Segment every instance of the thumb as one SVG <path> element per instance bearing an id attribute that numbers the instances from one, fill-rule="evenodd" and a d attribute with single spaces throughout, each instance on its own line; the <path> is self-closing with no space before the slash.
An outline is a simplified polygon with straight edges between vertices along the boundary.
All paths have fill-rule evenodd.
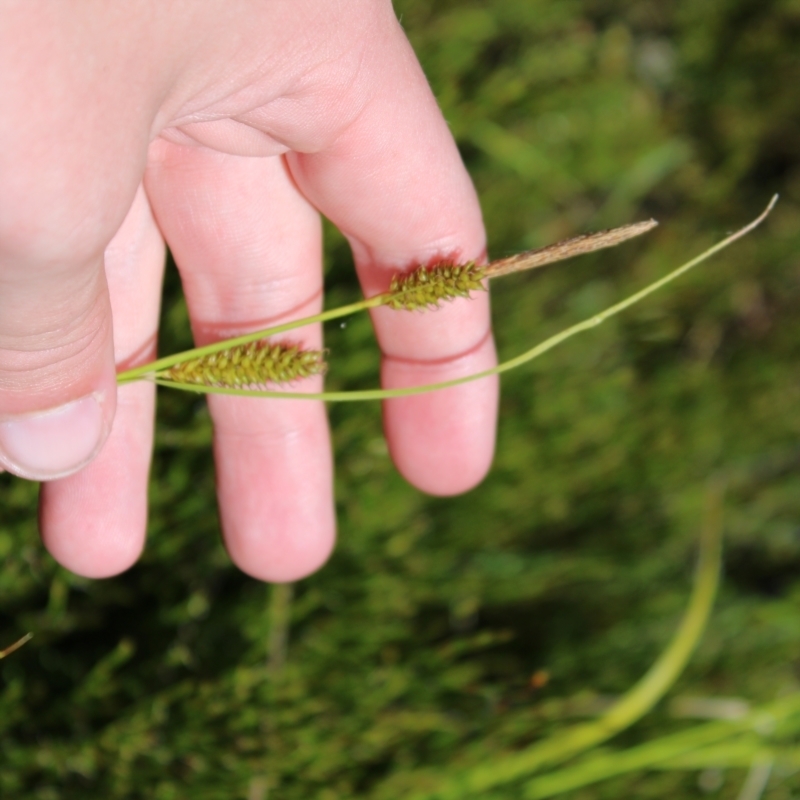
<path id="1" fill-rule="evenodd" d="M 180 59 L 176 56 L 165 62 L 154 56 L 171 16 L 153 18 L 133 4 L 123 13 L 114 5 L 38 3 L 5 4 L 0 29 L 0 330 L 0 465 L 22 477 L 45 480 L 64 477 L 80 469 L 98 452 L 110 430 L 116 404 L 116 392 L 110 304 L 103 266 L 103 252 L 125 219 L 145 170 L 148 140 Z"/>
<path id="2" fill-rule="evenodd" d="M 101 252 L 70 263 L 5 251 L 0 241 L 0 466 L 21 477 L 36 480 L 51 480 L 69 475 L 87 464 L 100 449 L 110 429 L 116 403 L 116 389 L 110 305 Z"/>

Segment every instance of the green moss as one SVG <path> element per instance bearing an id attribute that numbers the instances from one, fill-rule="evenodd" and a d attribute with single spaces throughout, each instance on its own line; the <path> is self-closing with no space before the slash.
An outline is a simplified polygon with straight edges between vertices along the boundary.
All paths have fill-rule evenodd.
<path id="1" fill-rule="evenodd" d="M 714 3 L 533 0 L 399 0 L 396 4 L 480 191 L 493 258 L 652 215 L 662 224 L 648 239 L 531 275 L 509 276 L 491 287 L 500 352 L 509 355 L 654 279 L 754 216 L 776 190 L 783 199 L 763 229 L 663 293 L 522 370 L 504 376 L 497 461 L 486 483 L 466 496 L 446 500 L 423 497 L 398 478 L 382 445 L 378 406 L 332 407 L 341 543 L 328 566 L 294 588 L 285 665 L 277 677 L 267 670 L 270 590 L 232 569 L 219 542 L 208 416 L 202 399 L 165 391 L 160 397 L 148 548 L 140 565 L 114 581 L 88 582 L 57 570 L 37 540 L 34 487 L 0 475 L 2 647 L 30 629 L 37 637 L 0 664 L 0 796 L 11 798 L 242 798 L 262 796 L 327 800 L 366 796 L 385 779 L 423 768 L 488 763 L 565 725 L 605 696 L 621 693 L 641 675 L 667 641 L 685 603 L 706 481 L 714 475 L 728 478 L 726 576 L 711 628 L 675 694 L 740 697 L 760 703 L 796 686 L 800 651 L 796 608 L 800 593 L 800 386 L 796 378 L 800 344 L 800 129 L 795 88 L 800 80 L 796 12 L 790 3 L 723 0 Z M 340 388 L 374 385 L 378 359 L 364 318 L 330 326 L 325 337 Z M 581 798 L 702 797 L 697 771 L 626 775 L 579 791 Z M 166 354 L 190 347 L 185 309 L 173 274 L 169 275 L 161 345 Z M 329 306 L 358 294 L 340 236 L 327 254 Z M 664 707 L 614 743 L 630 747 L 681 727 Z M 714 797 L 735 798 L 745 773 L 733 768 Z M 777 776 L 767 797 L 788 797 L 798 778 Z M 547 669 L 550 682 L 534 690 L 530 676 Z"/>

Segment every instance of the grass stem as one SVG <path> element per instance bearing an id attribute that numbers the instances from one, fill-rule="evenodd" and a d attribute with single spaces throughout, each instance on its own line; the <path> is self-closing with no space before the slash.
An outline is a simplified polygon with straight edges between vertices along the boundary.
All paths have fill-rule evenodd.
<path id="1" fill-rule="evenodd" d="M 152 377 L 154 372 L 176 364 L 188 358 L 194 358 L 281 332 L 323 319 L 331 319 L 363 309 L 384 304 L 387 295 L 382 295 L 314 317 L 178 354 L 120 374 L 117 381 L 123 383 L 150 375 L 156 384 L 185 391 L 208 394 L 224 394 L 236 396 L 315 400 L 331 402 L 352 402 L 389 399 L 420 394 L 449 388 L 515 369 L 539 357 L 580 333 L 590 330 L 626 310 L 667 285 L 741 238 L 758 226 L 771 211 L 778 199 L 776 194 L 760 216 L 747 225 L 655 282 L 601 312 L 558 333 L 525 352 L 494 367 L 480 372 L 447 381 L 406 388 L 359 390 L 340 392 L 304 392 L 275 390 L 243 389 L 171 382 Z"/>

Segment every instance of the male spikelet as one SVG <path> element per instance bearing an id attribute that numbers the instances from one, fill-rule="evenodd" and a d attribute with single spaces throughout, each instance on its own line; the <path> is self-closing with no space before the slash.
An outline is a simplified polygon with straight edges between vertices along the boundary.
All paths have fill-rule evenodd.
<path id="1" fill-rule="evenodd" d="M 479 266 L 472 262 L 462 265 L 444 262 L 430 266 L 422 266 L 407 274 L 393 276 L 384 304 L 394 309 L 416 310 L 437 307 L 440 301 L 469 296 L 469 292 L 482 290 L 486 288 L 482 280 L 539 267 L 586 253 L 614 246 L 650 230 L 657 225 L 656 220 L 649 220 L 595 233 L 581 235 L 550 245 L 491 262 L 485 266 Z"/>
<path id="2" fill-rule="evenodd" d="M 231 347 L 215 353 L 188 360 L 157 373 L 158 379 L 187 384 L 196 384 L 226 388 L 236 388 L 285 383 L 298 379 L 324 373 L 326 369 L 323 352 L 319 350 L 303 350 L 297 345 L 259 341 Z"/>
<path id="3" fill-rule="evenodd" d="M 485 274 L 486 268 L 471 262 L 463 265 L 443 263 L 428 267 L 423 265 L 410 273 L 403 275 L 397 275 L 392 278 L 386 304 L 394 309 L 414 310 L 437 307 L 441 300 L 452 300 L 458 297 L 468 297 L 471 291 L 480 291 L 485 289 L 481 281 Z"/>

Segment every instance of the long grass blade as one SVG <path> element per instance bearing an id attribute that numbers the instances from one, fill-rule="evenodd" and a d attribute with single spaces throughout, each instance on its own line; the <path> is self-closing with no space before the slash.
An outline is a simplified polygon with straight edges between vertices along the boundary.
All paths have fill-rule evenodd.
<path id="1" fill-rule="evenodd" d="M 607 740 L 639 719 L 661 698 L 682 672 L 707 623 L 718 585 L 721 561 L 722 517 L 722 499 L 719 487 L 711 486 L 708 491 L 706 517 L 701 532 L 700 551 L 693 590 L 685 615 L 672 640 L 647 673 L 605 714 L 595 721 L 572 726 L 520 752 L 465 771 L 443 782 L 434 789 L 411 795 L 412 800 L 458 800 L 483 794 L 569 759 Z M 538 794 L 529 788 L 528 797 L 551 796 Z"/>

